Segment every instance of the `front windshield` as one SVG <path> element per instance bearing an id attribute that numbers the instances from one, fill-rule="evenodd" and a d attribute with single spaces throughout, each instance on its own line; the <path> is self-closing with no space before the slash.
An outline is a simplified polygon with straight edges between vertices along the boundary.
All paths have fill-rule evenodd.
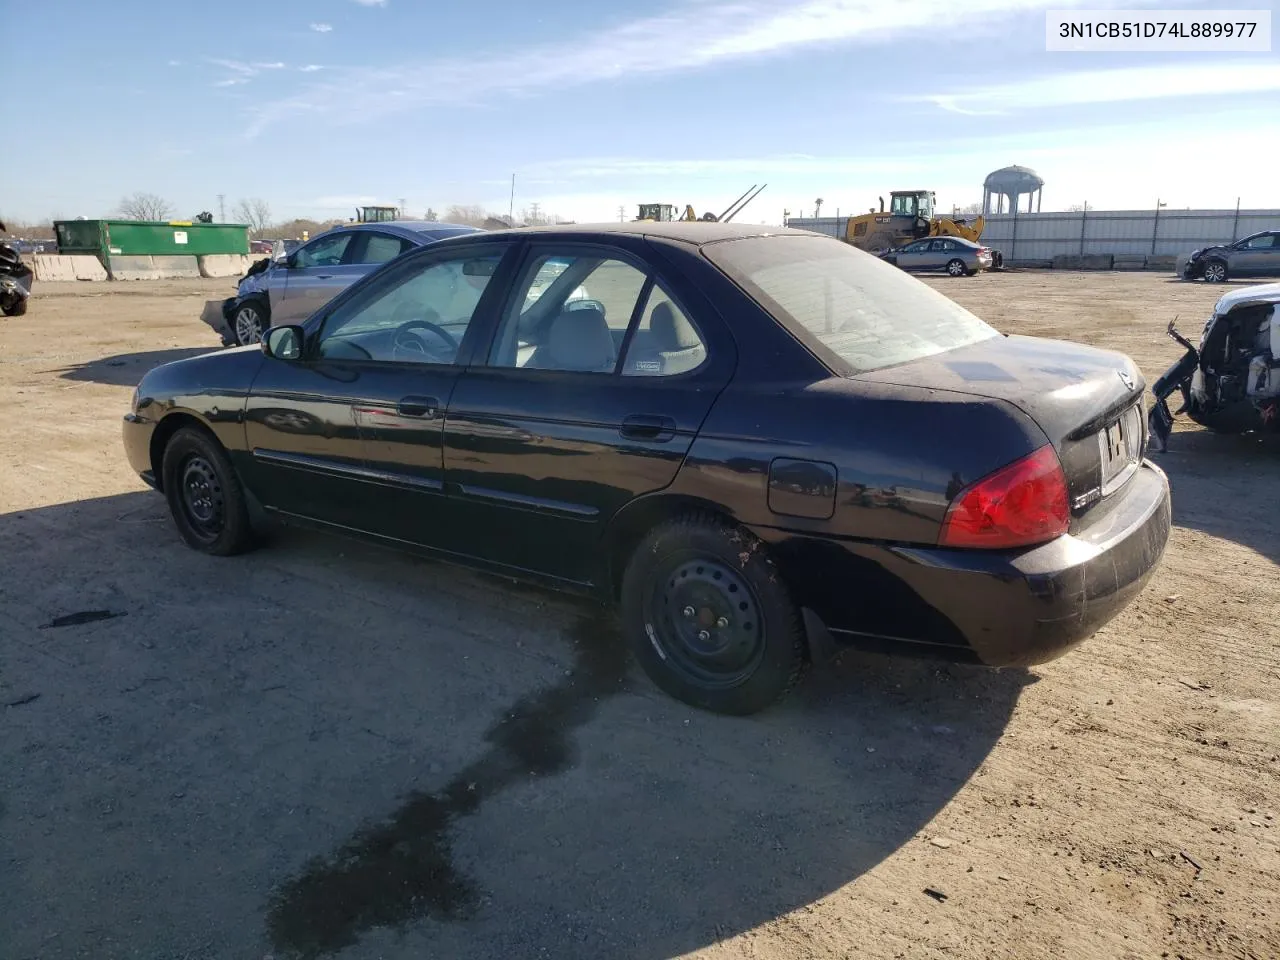
<path id="1" fill-rule="evenodd" d="M 856 374 L 919 359 L 1000 335 L 997 331 L 950 299 L 892 265 L 840 241 L 821 237 L 770 236 L 707 244 L 703 249 L 706 256 L 769 312 L 811 346 L 835 369 L 846 364 Z"/>

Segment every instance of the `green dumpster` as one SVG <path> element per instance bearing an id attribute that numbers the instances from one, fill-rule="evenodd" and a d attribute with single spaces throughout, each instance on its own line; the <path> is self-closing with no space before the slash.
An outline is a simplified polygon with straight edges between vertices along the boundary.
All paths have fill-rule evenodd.
<path id="1" fill-rule="evenodd" d="M 111 256 L 200 256 L 224 254 L 249 254 L 248 226 L 243 224 L 209 223 L 182 221 L 89 220 L 62 220 L 53 222 L 60 254 L 94 254 L 105 264 Z"/>

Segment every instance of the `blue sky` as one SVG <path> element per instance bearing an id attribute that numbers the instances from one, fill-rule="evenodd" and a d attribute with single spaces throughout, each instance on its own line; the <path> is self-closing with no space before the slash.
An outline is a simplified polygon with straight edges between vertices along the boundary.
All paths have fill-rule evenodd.
<path id="1" fill-rule="evenodd" d="M 350 216 L 354 204 L 405 200 L 413 213 L 457 203 L 507 210 L 511 174 L 516 174 L 515 209 L 532 205 L 581 221 L 633 217 L 638 202 L 670 202 L 718 212 L 753 182 L 770 184 L 740 220 L 775 223 L 824 199 L 823 213 L 868 208 L 891 189 L 934 188 L 943 208 L 979 200 L 984 174 L 1010 163 L 1032 166 L 1044 177 L 1046 210 L 1087 201 L 1097 208 L 1220 206 L 1280 207 L 1280 55 L 1273 53 L 1046 53 L 1044 10 L 1073 6 L 1068 0 L 537 0 L 297 0 L 193 2 L 46 0 L 7 5 L 4 66 L 10 85 L 0 117 L 17 119 L 25 141 L 4 151 L 0 214 L 16 219 L 107 215 L 127 192 L 151 191 L 170 199 L 183 216 L 252 196 L 268 200 L 275 216 Z M 1222 4 L 1090 0 L 1081 7 L 1204 8 Z M 1277 3 L 1235 0 L 1228 6 L 1272 10 Z"/>

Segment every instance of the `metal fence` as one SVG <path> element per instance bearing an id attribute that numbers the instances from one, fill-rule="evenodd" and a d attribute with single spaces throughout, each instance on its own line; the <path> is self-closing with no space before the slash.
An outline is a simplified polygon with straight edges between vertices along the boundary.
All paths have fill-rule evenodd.
<path id="1" fill-rule="evenodd" d="M 1210 210 L 1111 211 L 1091 210 L 1080 211 L 987 215 L 982 241 L 1001 250 L 1007 260 L 1050 260 L 1061 255 L 1184 256 L 1195 248 L 1226 242 L 1264 230 L 1280 229 L 1280 210 Z M 844 236 L 847 217 L 791 218 L 786 225 L 836 237 Z"/>

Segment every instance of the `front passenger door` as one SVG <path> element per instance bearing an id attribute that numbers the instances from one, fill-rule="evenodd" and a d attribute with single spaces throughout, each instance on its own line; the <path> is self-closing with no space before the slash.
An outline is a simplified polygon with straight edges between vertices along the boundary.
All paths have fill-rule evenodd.
<path id="1" fill-rule="evenodd" d="M 912 242 L 904 247 L 897 256 L 897 265 L 904 270 L 913 271 L 922 269 L 929 240 Z"/>
<path id="2" fill-rule="evenodd" d="M 283 282 L 278 299 L 273 295 L 271 306 L 272 325 L 300 323 L 362 275 L 363 269 L 351 263 L 354 235 L 352 231 L 336 230 L 316 238 L 296 251 L 284 263 Z"/>

